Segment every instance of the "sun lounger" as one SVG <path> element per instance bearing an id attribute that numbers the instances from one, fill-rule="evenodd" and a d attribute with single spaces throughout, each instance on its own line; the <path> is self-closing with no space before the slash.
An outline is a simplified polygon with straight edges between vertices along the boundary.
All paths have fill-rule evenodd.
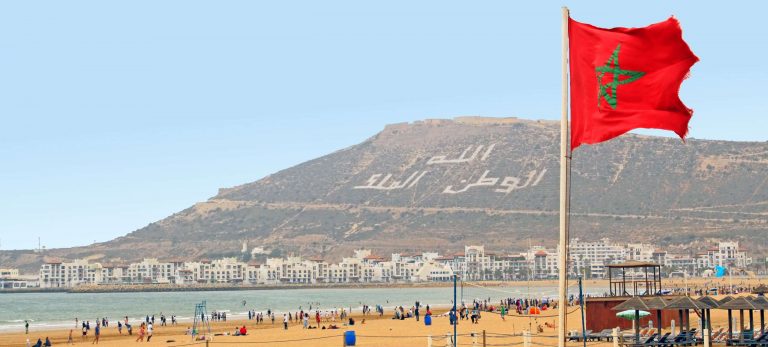
<path id="1" fill-rule="evenodd" d="M 587 335 L 587 339 L 593 341 L 601 341 L 602 339 L 606 339 L 606 341 L 610 341 L 608 340 L 611 339 L 612 335 L 612 329 L 605 329 L 597 333 L 592 333 Z"/>
<path id="2" fill-rule="evenodd" d="M 637 347 L 650 346 L 654 345 L 654 340 L 656 339 L 657 335 L 658 334 L 651 334 L 653 335 L 647 337 L 644 339 L 641 338 L 641 342 L 638 343 L 634 342 L 629 342 L 624 344 L 624 346 L 630 346 Z"/>
<path id="3" fill-rule="evenodd" d="M 761 334 L 756 338 L 754 338 L 754 332 L 750 330 L 744 332 L 743 338 L 735 339 L 731 341 L 731 345 L 740 346 L 764 346 L 768 345 L 768 331 Z"/>
<path id="4" fill-rule="evenodd" d="M 576 335 L 570 336 L 568 339 L 568 341 L 575 341 L 579 342 L 582 341 L 584 336 L 583 336 L 581 331 L 578 331 Z M 591 333 L 592 335 L 592 330 L 587 330 L 584 332 L 587 337 L 588 340 Z"/>

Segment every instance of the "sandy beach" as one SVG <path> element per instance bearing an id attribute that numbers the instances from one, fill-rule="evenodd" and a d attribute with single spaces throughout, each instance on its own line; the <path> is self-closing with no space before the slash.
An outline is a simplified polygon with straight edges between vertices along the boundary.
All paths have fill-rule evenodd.
<path id="1" fill-rule="evenodd" d="M 301 324 L 295 323 L 290 324 L 288 330 L 284 330 L 279 318 L 273 326 L 269 320 L 259 326 L 252 321 L 233 321 L 212 323 L 212 332 L 217 333 L 233 332 L 235 328 L 245 325 L 248 330 L 248 336 L 214 336 L 212 345 L 220 344 L 234 345 L 258 343 L 283 346 L 342 346 L 344 331 L 354 330 L 357 336 L 357 346 L 426 346 L 428 334 L 434 337 L 435 346 L 445 345 L 444 335 L 453 331 L 447 317 L 439 315 L 445 311 L 436 311 L 431 326 L 425 326 L 423 320 L 418 322 L 414 319 L 392 320 L 390 310 L 386 315 L 380 318 L 376 315 L 365 316 L 353 315 L 357 323 L 354 327 L 343 326 L 339 323 L 321 322 L 321 325 L 337 324 L 340 330 L 303 329 Z M 498 314 L 484 312 L 478 324 L 471 324 L 469 320 L 460 321 L 457 332 L 462 335 L 476 332 L 480 337 L 485 329 L 488 340 L 493 339 L 496 343 L 520 341 L 520 337 L 491 337 L 491 333 L 500 334 L 519 334 L 529 327 L 529 323 L 533 326 L 556 323 L 557 310 L 547 310 L 544 317 L 532 318 L 514 315 L 508 316 L 504 322 Z M 151 342 L 138 343 L 134 340 L 138 337 L 136 327 L 133 336 L 119 335 L 115 326 L 103 329 L 99 345 L 110 346 L 131 346 L 135 345 L 158 346 L 180 346 L 192 343 L 191 337 L 184 334 L 189 324 L 182 324 L 172 327 L 164 327 L 156 326 L 154 336 Z M 55 345 L 65 345 L 69 331 L 56 330 L 38 333 L 30 331 L 30 340 L 34 344 L 39 336 L 44 340 L 47 335 Z M 22 333 L 0 334 L 0 346 L 25 346 L 26 335 Z M 93 340 L 92 333 L 85 342 L 79 335 L 80 329 L 74 329 L 73 334 L 77 345 L 91 344 Z M 575 311 L 568 326 L 578 327 L 580 323 L 579 316 Z M 542 343 L 556 344 L 556 338 L 541 338 Z M 470 343 L 473 339 L 468 336 L 461 336 L 460 343 Z M 545 327 L 545 335 L 556 335 L 556 330 Z"/>
<path id="2" fill-rule="evenodd" d="M 281 323 L 277 322 L 273 325 L 268 321 L 260 325 L 255 325 L 253 321 L 231 321 L 212 324 L 212 332 L 217 333 L 233 332 L 236 328 L 246 324 L 249 336 L 214 336 L 211 345 L 236 345 L 313 346 L 339 346 L 343 344 L 343 333 L 348 330 L 354 330 L 357 336 L 357 346 L 427 346 L 427 336 L 433 336 L 433 346 L 445 346 L 445 334 L 452 333 L 447 316 L 435 315 L 431 326 L 425 326 L 423 320 L 417 323 L 414 319 L 392 320 L 388 314 L 381 318 L 375 315 L 365 317 L 354 315 L 357 324 L 353 327 L 343 326 L 337 322 L 340 328 L 336 330 L 304 329 L 297 323 L 290 324 L 288 330 L 284 330 Z M 544 311 L 539 317 L 520 316 L 513 313 L 503 321 L 499 314 L 484 312 L 478 324 L 471 324 L 469 320 L 462 320 L 458 327 L 459 343 L 471 345 L 474 339 L 470 334 L 477 334 L 478 345 L 482 347 L 482 335 L 485 330 L 487 345 L 504 345 L 522 342 L 521 332 L 533 328 L 534 333 L 540 324 L 545 331 L 533 334 L 532 341 L 538 345 L 557 346 L 556 332 L 557 309 Z M 193 343 L 191 337 L 184 334 L 188 325 L 179 325 L 172 327 L 156 327 L 154 336 L 151 342 L 136 342 L 136 330 L 132 336 L 118 334 L 115 327 L 104 328 L 99 346 L 186 346 Z M 30 331 L 31 343 L 36 342 L 38 335 L 44 339 L 47 335 L 55 345 L 66 345 L 68 331 L 57 330 L 38 333 Z M 24 333 L 0 334 L 0 346 L 25 346 L 26 337 Z M 580 330 L 581 320 L 577 307 L 569 307 L 568 330 Z M 712 310 L 713 326 L 715 330 L 727 324 L 726 311 Z M 74 329 L 75 345 L 93 344 L 92 334 L 85 340 L 78 336 L 79 330 Z M 590 346 L 612 344 L 590 342 Z M 698 322 L 696 316 L 692 313 L 691 318 L 692 322 Z M 568 345 L 581 346 L 581 343 L 572 342 Z M 205 342 L 198 342 L 198 346 L 205 346 Z M 332 323 L 322 322 L 326 326 Z"/>
<path id="3" fill-rule="evenodd" d="M 248 330 L 248 336 L 214 336 L 211 344 L 243 345 L 260 344 L 282 346 L 338 346 L 343 344 L 343 335 L 346 330 L 354 330 L 357 336 L 357 346 L 427 346 L 427 336 L 433 336 L 434 346 L 445 346 L 445 335 L 453 331 L 443 310 L 436 310 L 431 326 L 425 326 L 423 320 L 417 323 L 414 319 L 392 320 L 392 310 L 386 310 L 382 318 L 375 314 L 364 316 L 353 314 L 357 324 L 353 327 L 348 327 L 338 322 L 321 322 L 321 326 L 338 325 L 340 329 L 303 329 L 299 322 L 290 323 L 288 330 L 283 330 L 281 317 L 278 316 L 274 325 L 268 320 L 257 326 L 254 321 L 233 320 L 212 323 L 212 333 L 217 334 L 231 333 L 238 327 L 245 325 Z M 476 334 L 480 344 L 484 330 L 487 344 L 501 345 L 522 342 L 521 332 L 532 328 L 534 332 L 539 324 L 545 330 L 541 333 L 534 333 L 533 342 L 553 346 L 557 344 L 556 334 L 557 309 L 542 311 L 542 316 L 521 316 L 513 313 L 502 320 L 499 314 L 484 312 L 479 324 L 471 324 L 469 320 L 461 321 L 458 327 L 459 343 L 471 345 L 474 339 L 470 334 Z M 33 345 L 39 338 L 49 337 L 54 345 L 65 345 L 70 330 L 36 331 L 33 325 L 28 336 L 22 332 L 0 333 L 0 346 L 25 346 L 27 336 Z M 163 327 L 156 324 L 152 341 L 140 344 L 149 346 L 177 346 L 188 345 L 194 341 L 185 332 L 191 323 L 183 322 L 176 326 Z M 103 329 L 100 344 L 106 346 L 135 346 L 138 329 L 134 324 L 134 335 L 129 336 L 123 328 L 123 335 L 118 335 L 115 321 Z M 686 283 L 689 288 L 706 288 L 711 286 L 728 285 L 728 280 L 719 279 L 713 280 L 698 279 L 694 280 L 665 282 L 664 288 L 683 288 Z M 580 330 L 581 321 L 577 307 L 569 307 L 568 330 Z M 727 325 L 726 310 L 712 310 L 713 329 Z M 93 343 L 93 330 L 84 341 L 79 330 L 73 325 L 73 338 L 77 345 Z M 753 286 L 761 282 L 756 279 L 733 279 L 734 286 Z M 691 322 L 697 322 L 698 318 L 692 313 Z M 588 284 L 601 282 L 589 280 Z"/>

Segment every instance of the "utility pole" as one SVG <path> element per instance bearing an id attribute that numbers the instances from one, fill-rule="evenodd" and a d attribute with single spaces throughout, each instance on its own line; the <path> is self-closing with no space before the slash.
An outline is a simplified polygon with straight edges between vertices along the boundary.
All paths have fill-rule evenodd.
<path id="1" fill-rule="evenodd" d="M 456 347 L 457 345 L 457 326 L 458 322 L 457 307 L 457 283 L 458 275 L 454 274 L 454 283 L 453 292 L 454 296 L 453 305 L 453 346 Z"/>

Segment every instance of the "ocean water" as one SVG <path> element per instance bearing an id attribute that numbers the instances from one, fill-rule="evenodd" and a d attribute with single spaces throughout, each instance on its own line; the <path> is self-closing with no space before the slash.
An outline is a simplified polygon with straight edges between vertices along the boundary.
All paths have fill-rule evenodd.
<path id="1" fill-rule="evenodd" d="M 128 316 L 131 322 L 143 320 L 146 315 L 155 315 L 156 322 L 163 313 L 170 321 L 170 315 L 175 315 L 180 322 L 190 321 L 195 311 L 195 304 L 206 301 L 208 311 L 228 312 L 228 319 L 247 318 L 247 311 L 267 312 L 267 308 L 277 312 L 294 312 L 301 309 L 318 308 L 322 310 L 341 308 L 358 312 L 362 305 L 381 305 L 387 308 L 402 305 L 409 308 L 417 299 L 424 305 L 428 304 L 437 307 L 452 305 L 453 287 L 433 288 L 297 289 L 281 290 L 258 290 L 175 292 L 107 293 L 24 293 L 0 294 L 0 331 L 23 331 L 25 319 L 29 321 L 31 330 L 45 330 L 75 327 L 75 319 L 94 321 L 98 318 L 107 317 L 112 325 Z M 475 299 L 489 299 L 495 304 L 502 298 L 554 298 L 557 294 L 557 286 L 538 286 L 529 288 L 524 285 L 511 287 L 476 287 L 465 285 L 457 291 L 459 302 L 471 302 Z M 585 288 L 586 293 L 602 294 L 607 288 Z M 577 296 L 578 289 L 571 287 L 569 293 Z"/>

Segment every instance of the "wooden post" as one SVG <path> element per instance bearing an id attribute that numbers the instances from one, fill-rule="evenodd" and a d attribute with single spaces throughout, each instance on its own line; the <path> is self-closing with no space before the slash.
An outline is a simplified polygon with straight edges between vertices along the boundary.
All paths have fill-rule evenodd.
<path id="1" fill-rule="evenodd" d="M 730 345 L 733 335 L 733 325 L 732 310 L 729 309 L 727 312 L 728 320 L 728 332 L 727 345 Z"/>
<path id="2" fill-rule="evenodd" d="M 702 334 L 704 341 L 704 347 L 711 347 L 710 334 L 710 330 L 706 328 L 704 329 L 703 330 Z"/>
<path id="3" fill-rule="evenodd" d="M 745 327 L 744 316 L 744 310 L 739 310 L 739 320 L 740 334 L 739 339 L 742 340 L 744 339 L 744 331 Z"/>
<path id="4" fill-rule="evenodd" d="M 427 347 L 433 347 L 433 341 L 431 335 L 428 335 L 427 338 Z"/>
<path id="5" fill-rule="evenodd" d="M 670 329 L 671 335 L 669 335 L 673 338 L 676 337 L 675 328 L 675 320 L 671 320 L 670 325 Z"/>
<path id="6" fill-rule="evenodd" d="M 558 333 L 558 347 L 565 347 L 566 338 L 567 316 L 567 281 L 568 241 L 568 206 L 569 202 L 568 183 L 568 168 L 570 162 L 568 124 L 568 76 L 567 72 L 568 68 L 568 29 L 569 11 L 567 7 L 562 7 L 562 82 L 561 89 L 562 95 L 561 126 L 560 171 L 560 177 L 559 232 L 559 258 L 558 262 L 559 278 L 558 319 L 559 328 Z"/>
<path id="7" fill-rule="evenodd" d="M 619 328 L 615 328 L 613 329 L 612 330 L 612 339 L 613 347 L 619 347 L 619 338 L 620 340 L 619 333 Z"/>
<path id="8" fill-rule="evenodd" d="M 486 330 L 483 330 L 482 339 L 482 346 L 485 347 L 486 347 Z"/>
<path id="9" fill-rule="evenodd" d="M 531 332 L 528 330 L 524 331 L 523 332 L 523 343 L 524 347 L 530 347 L 531 345 Z"/>

